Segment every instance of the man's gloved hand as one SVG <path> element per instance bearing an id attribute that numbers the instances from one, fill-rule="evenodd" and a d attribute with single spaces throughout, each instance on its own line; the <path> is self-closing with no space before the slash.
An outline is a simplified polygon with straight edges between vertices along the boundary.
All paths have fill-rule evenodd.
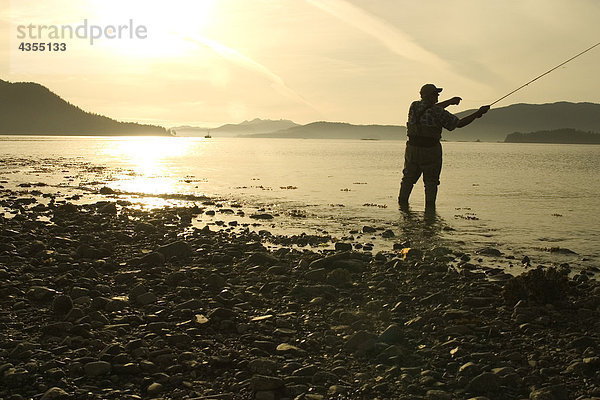
<path id="1" fill-rule="evenodd" d="M 482 116 L 490 110 L 490 106 L 488 105 L 484 106 L 481 106 L 478 111 L 478 118 Z"/>

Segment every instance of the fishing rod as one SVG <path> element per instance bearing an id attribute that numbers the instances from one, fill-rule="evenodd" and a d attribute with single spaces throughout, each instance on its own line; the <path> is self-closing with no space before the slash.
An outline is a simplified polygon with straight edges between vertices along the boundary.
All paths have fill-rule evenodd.
<path id="1" fill-rule="evenodd" d="M 594 45 L 581 52 L 547 71 L 533 79 L 521 86 L 500 98 L 493 102 L 488 106 L 491 106 L 520 90 L 525 87 L 544 76 L 548 74 L 582 55 L 590 51 L 596 47 L 600 45 L 600 41 Z"/>

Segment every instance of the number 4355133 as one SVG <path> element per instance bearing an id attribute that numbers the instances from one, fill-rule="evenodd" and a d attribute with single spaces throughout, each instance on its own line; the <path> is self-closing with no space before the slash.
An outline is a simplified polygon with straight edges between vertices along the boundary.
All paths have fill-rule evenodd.
<path id="1" fill-rule="evenodd" d="M 19 50 L 24 51 L 30 52 L 31 51 L 36 52 L 53 51 L 57 52 L 62 51 L 67 51 L 67 43 L 54 43 L 50 42 L 46 43 L 38 43 L 22 42 L 19 46 Z"/>

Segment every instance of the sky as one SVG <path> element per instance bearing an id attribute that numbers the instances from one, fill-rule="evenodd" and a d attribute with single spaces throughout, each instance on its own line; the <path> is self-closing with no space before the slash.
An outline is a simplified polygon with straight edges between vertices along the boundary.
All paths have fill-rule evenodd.
<path id="1" fill-rule="evenodd" d="M 600 41 L 600 0 L 507 0 L 503 1 L 463 0 L 166 0 L 0 0 L 0 78 L 11 82 L 31 81 L 40 83 L 80 108 L 120 120 L 159 124 L 168 127 L 183 125 L 211 127 L 253 119 L 289 119 L 302 124 L 323 120 L 365 124 L 405 125 L 408 108 L 425 82 L 444 88 L 441 99 L 460 95 L 464 100 L 452 109 L 453 113 L 489 104 L 519 86 Z M 600 79 L 596 76 L 600 60 L 600 46 L 495 105 L 501 107 L 516 103 L 600 102 Z M 21 43 L 66 43 L 65 51 L 21 51 Z M 71 38 L 64 26 L 81 29 Z"/>

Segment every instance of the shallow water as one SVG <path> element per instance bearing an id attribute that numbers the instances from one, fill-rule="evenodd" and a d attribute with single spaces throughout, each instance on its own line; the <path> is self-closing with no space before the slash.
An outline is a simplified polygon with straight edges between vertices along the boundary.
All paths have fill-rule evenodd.
<path id="1" fill-rule="evenodd" d="M 416 237 L 424 241 L 436 238 L 458 242 L 464 241 L 471 250 L 490 245 L 518 259 L 526 254 L 539 263 L 569 262 L 573 266 L 597 265 L 600 258 L 600 223 L 598 199 L 600 191 L 597 173 L 600 168 L 600 146 L 444 142 L 444 160 L 436 221 L 432 224 L 424 222 L 422 182 L 417 183 L 411 199 L 413 213 L 405 214 L 398 210 L 396 201 L 401 171 L 404 142 L 390 141 L 204 138 L 139 138 L 43 137 L 3 136 L 0 140 L 0 157 L 5 162 L 0 177 L 14 183 L 38 181 L 75 186 L 98 187 L 106 186 L 123 191 L 159 194 L 176 193 L 217 196 L 247 205 L 267 206 L 271 213 L 279 213 L 272 228 L 291 233 L 327 232 L 337 237 L 349 236 L 351 230 L 367 225 L 391 229 L 396 233 L 396 238 L 387 240 L 365 236 L 360 240 L 374 242 L 382 248 L 406 237 Z M 578 255 L 560 255 L 543 250 L 552 247 L 568 248 Z M 141 200 L 160 207 L 161 200 L 146 198 Z"/>

